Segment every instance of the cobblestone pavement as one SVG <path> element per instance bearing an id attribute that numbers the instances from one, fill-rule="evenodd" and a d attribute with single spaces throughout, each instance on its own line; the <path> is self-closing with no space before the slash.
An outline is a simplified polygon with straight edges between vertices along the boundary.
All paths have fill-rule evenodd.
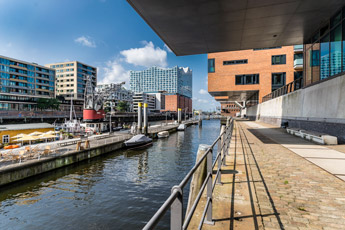
<path id="1" fill-rule="evenodd" d="M 269 137 L 266 131 L 264 136 L 259 130 L 253 136 L 253 131 L 249 133 L 247 123 L 240 121 L 236 123 L 236 137 L 242 144 L 242 150 L 245 154 L 249 177 L 252 182 L 251 187 L 255 209 L 255 213 L 252 211 L 252 218 L 257 220 L 258 224 L 254 229 L 323 229 L 329 230 L 334 229 L 345 229 L 345 182 L 336 177 L 273 141 Z"/>

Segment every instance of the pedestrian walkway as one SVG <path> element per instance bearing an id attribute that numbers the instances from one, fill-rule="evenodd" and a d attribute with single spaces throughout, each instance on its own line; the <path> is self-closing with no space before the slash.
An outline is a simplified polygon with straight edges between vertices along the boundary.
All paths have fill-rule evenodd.
<path id="1" fill-rule="evenodd" d="M 334 150 L 334 149 L 319 145 L 313 143 L 291 135 L 287 134 L 284 129 L 274 128 L 269 125 L 265 124 L 260 124 L 256 122 L 245 122 L 245 124 L 251 128 L 255 130 L 249 129 L 254 135 L 258 132 L 271 139 L 275 142 L 281 145 L 318 166 L 336 176 L 345 181 L 345 153 Z"/>
<path id="2" fill-rule="evenodd" d="M 339 175 L 334 175 L 316 165 L 313 161 L 313 153 L 320 158 L 314 158 L 320 160 L 324 158 L 324 153 L 329 152 L 331 156 L 337 160 L 342 159 L 342 153 L 326 147 L 313 144 L 288 134 L 277 128 L 254 122 L 246 121 L 236 121 L 229 154 L 226 160 L 226 166 L 222 166 L 222 185 L 216 185 L 213 198 L 213 215 L 214 225 L 204 224 L 201 229 L 288 229 L 345 229 L 345 183 Z M 203 197 L 188 229 L 195 229 L 200 219 L 201 211 L 207 198 Z"/>

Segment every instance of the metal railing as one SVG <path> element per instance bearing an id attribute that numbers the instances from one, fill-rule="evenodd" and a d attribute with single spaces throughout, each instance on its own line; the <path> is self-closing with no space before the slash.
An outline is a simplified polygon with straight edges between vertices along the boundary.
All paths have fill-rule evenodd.
<path id="1" fill-rule="evenodd" d="M 170 229 L 175 230 L 187 229 L 198 204 L 206 187 L 207 190 L 207 200 L 198 229 L 202 228 L 203 223 L 213 223 L 212 214 L 212 194 L 216 184 L 221 184 L 221 166 L 225 164 L 230 144 L 233 127 L 233 118 L 228 118 L 224 129 L 213 143 L 205 152 L 180 183 L 180 184 L 172 187 L 171 194 L 154 215 L 143 228 L 145 230 L 153 229 L 157 225 L 168 210 L 170 209 Z M 185 215 L 185 219 L 183 221 L 183 190 L 204 160 L 206 160 L 207 175 L 196 197 L 194 202 L 191 206 L 190 211 Z M 213 163 L 212 162 L 213 152 L 216 145 L 217 145 L 217 154 Z M 213 170 L 216 165 L 217 162 L 217 172 L 213 180 Z"/>
<path id="2" fill-rule="evenodd" d="M 262 102 L 264 102 L 275 98 L 289 93 L 293 92 L 302 88 L 303 88 L 303 77 L 301 77 L 294 81 L 289 83 L 290 84 L 285 85 L 282 87 L 265 96 L 262 98 Z"/>

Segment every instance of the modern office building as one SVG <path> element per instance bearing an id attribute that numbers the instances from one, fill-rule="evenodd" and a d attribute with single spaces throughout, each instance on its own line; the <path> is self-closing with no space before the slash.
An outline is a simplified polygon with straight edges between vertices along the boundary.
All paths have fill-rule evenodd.
<path id="1" fill-rule="evenodd" d="M 112 104 L 112 106 L 116 108 L 119 102 L 122 101 L 127 103 L 128 105 L 128 112 L 132 112 L 133 108 L 133 92 L 124 88 L 123 85 L 126 83 L 123 83 L 125 82 L 117 84 L 113 83 L 105 84 L 99 84 L 97 85 L 96 90 L 102 94 L 103 95 L 106 106 L 110 106 L 110 101 Z"/>
<path id="2" fill-rule="evenodd" d="M 56 70 L 56 96 L 63 96 L 67 100 L 73 99 L 74 100 L 83 101 L 84 97 L 86 82 L 86 77 L 87 75 L 91 76 L 92 83 L 95 88 L 97 84 L 97 68 L 77 61 L 72 61 L 68 62 L 62 62 L 49 64 L 45 65 Z"/>
<path id="3" fill-rule="evenodd" d="M 221 103 L 221 108 L 222 114 L 226 114 L 234 116 L 241 111 L 239 104 L 245 106 L 242 102 L 246 100 L 246 106 L 256 104 L 262 101 L 262 97 L 299 78 L 303 76 L 303 47 L 297 46 L 287 46 L 285 47 L 276 47 L 261 49 L 242 50 L 208 54 L 208 91 L 215 99 Z"/>
<path id="4" fill-rule="evenodd" d="M 0 103 L 0 110 L 17 110 L 21 111 L 28 110 L 35 110 L 38 98 L 54 98 L 55 94 L 55 70 L 37 64 L 19 60 L 3 56 L 0 56 L 0 74 L 1 80 Z"/>
<path id="5" fill-rule="evenodd" d="M 168 68 L 152 67 L 148 69 L 141 71 L 130 71 L 130 87 L 133 92 L 138 93 L 144 92 L 145 93 L 156 93 L 163 92 L 169 97 L 170 97 L 169 102 L 174 98 L 176 100 L 173 104 L 184 106 L 184 103 L 179 103 L 178 100 L 180 98 L 186 98 L 183 100 L 191 100 L 192 96 L 192 70 L 189 68 L 184 68 L 176 66 L 172 68 Z M 172 111 L 177 112 L 177 108 L 173 107 L 168 107 L 166 105 L 164 111 Z M 177 95 L 179 96 L 172 97 L 167 95 Z M 181 108 L 185 110 L 185 107 Z M 192 107 L 191 103 L 189 106 Z M 190 107 L 190 112 L 192 109 Z"/>
<path id="6" fill-rule="evenodd" d="M 142 107 L 144 103 L 147 103 L 148 105 L 148 111 L 151 112 L 155 111 L 156 107 L 156 96 L 154 95 L 149 94 L 145 93 L 134 93 L 133 98 L 133 108 L 134 112 L 137 112 L 138 110 L 138 104 L 141 103 L 142 103 Z"/>

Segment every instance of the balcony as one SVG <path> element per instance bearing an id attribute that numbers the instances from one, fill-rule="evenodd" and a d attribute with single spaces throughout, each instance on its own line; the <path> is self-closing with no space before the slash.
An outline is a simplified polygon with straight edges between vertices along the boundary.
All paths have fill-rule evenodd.
<path id="1" fill-rule="evenodd" d="M 301 58 L 297 59 L 295 59 L 294 62 L 294 69 L 297 70 L 302 70 L 303 68 L 303 59 Z"/>
<path id="2" fill-rule="evenodd" d="M 294 52 L 297 53 L 303 52 L 303 45 L 294 45 Z"/>

